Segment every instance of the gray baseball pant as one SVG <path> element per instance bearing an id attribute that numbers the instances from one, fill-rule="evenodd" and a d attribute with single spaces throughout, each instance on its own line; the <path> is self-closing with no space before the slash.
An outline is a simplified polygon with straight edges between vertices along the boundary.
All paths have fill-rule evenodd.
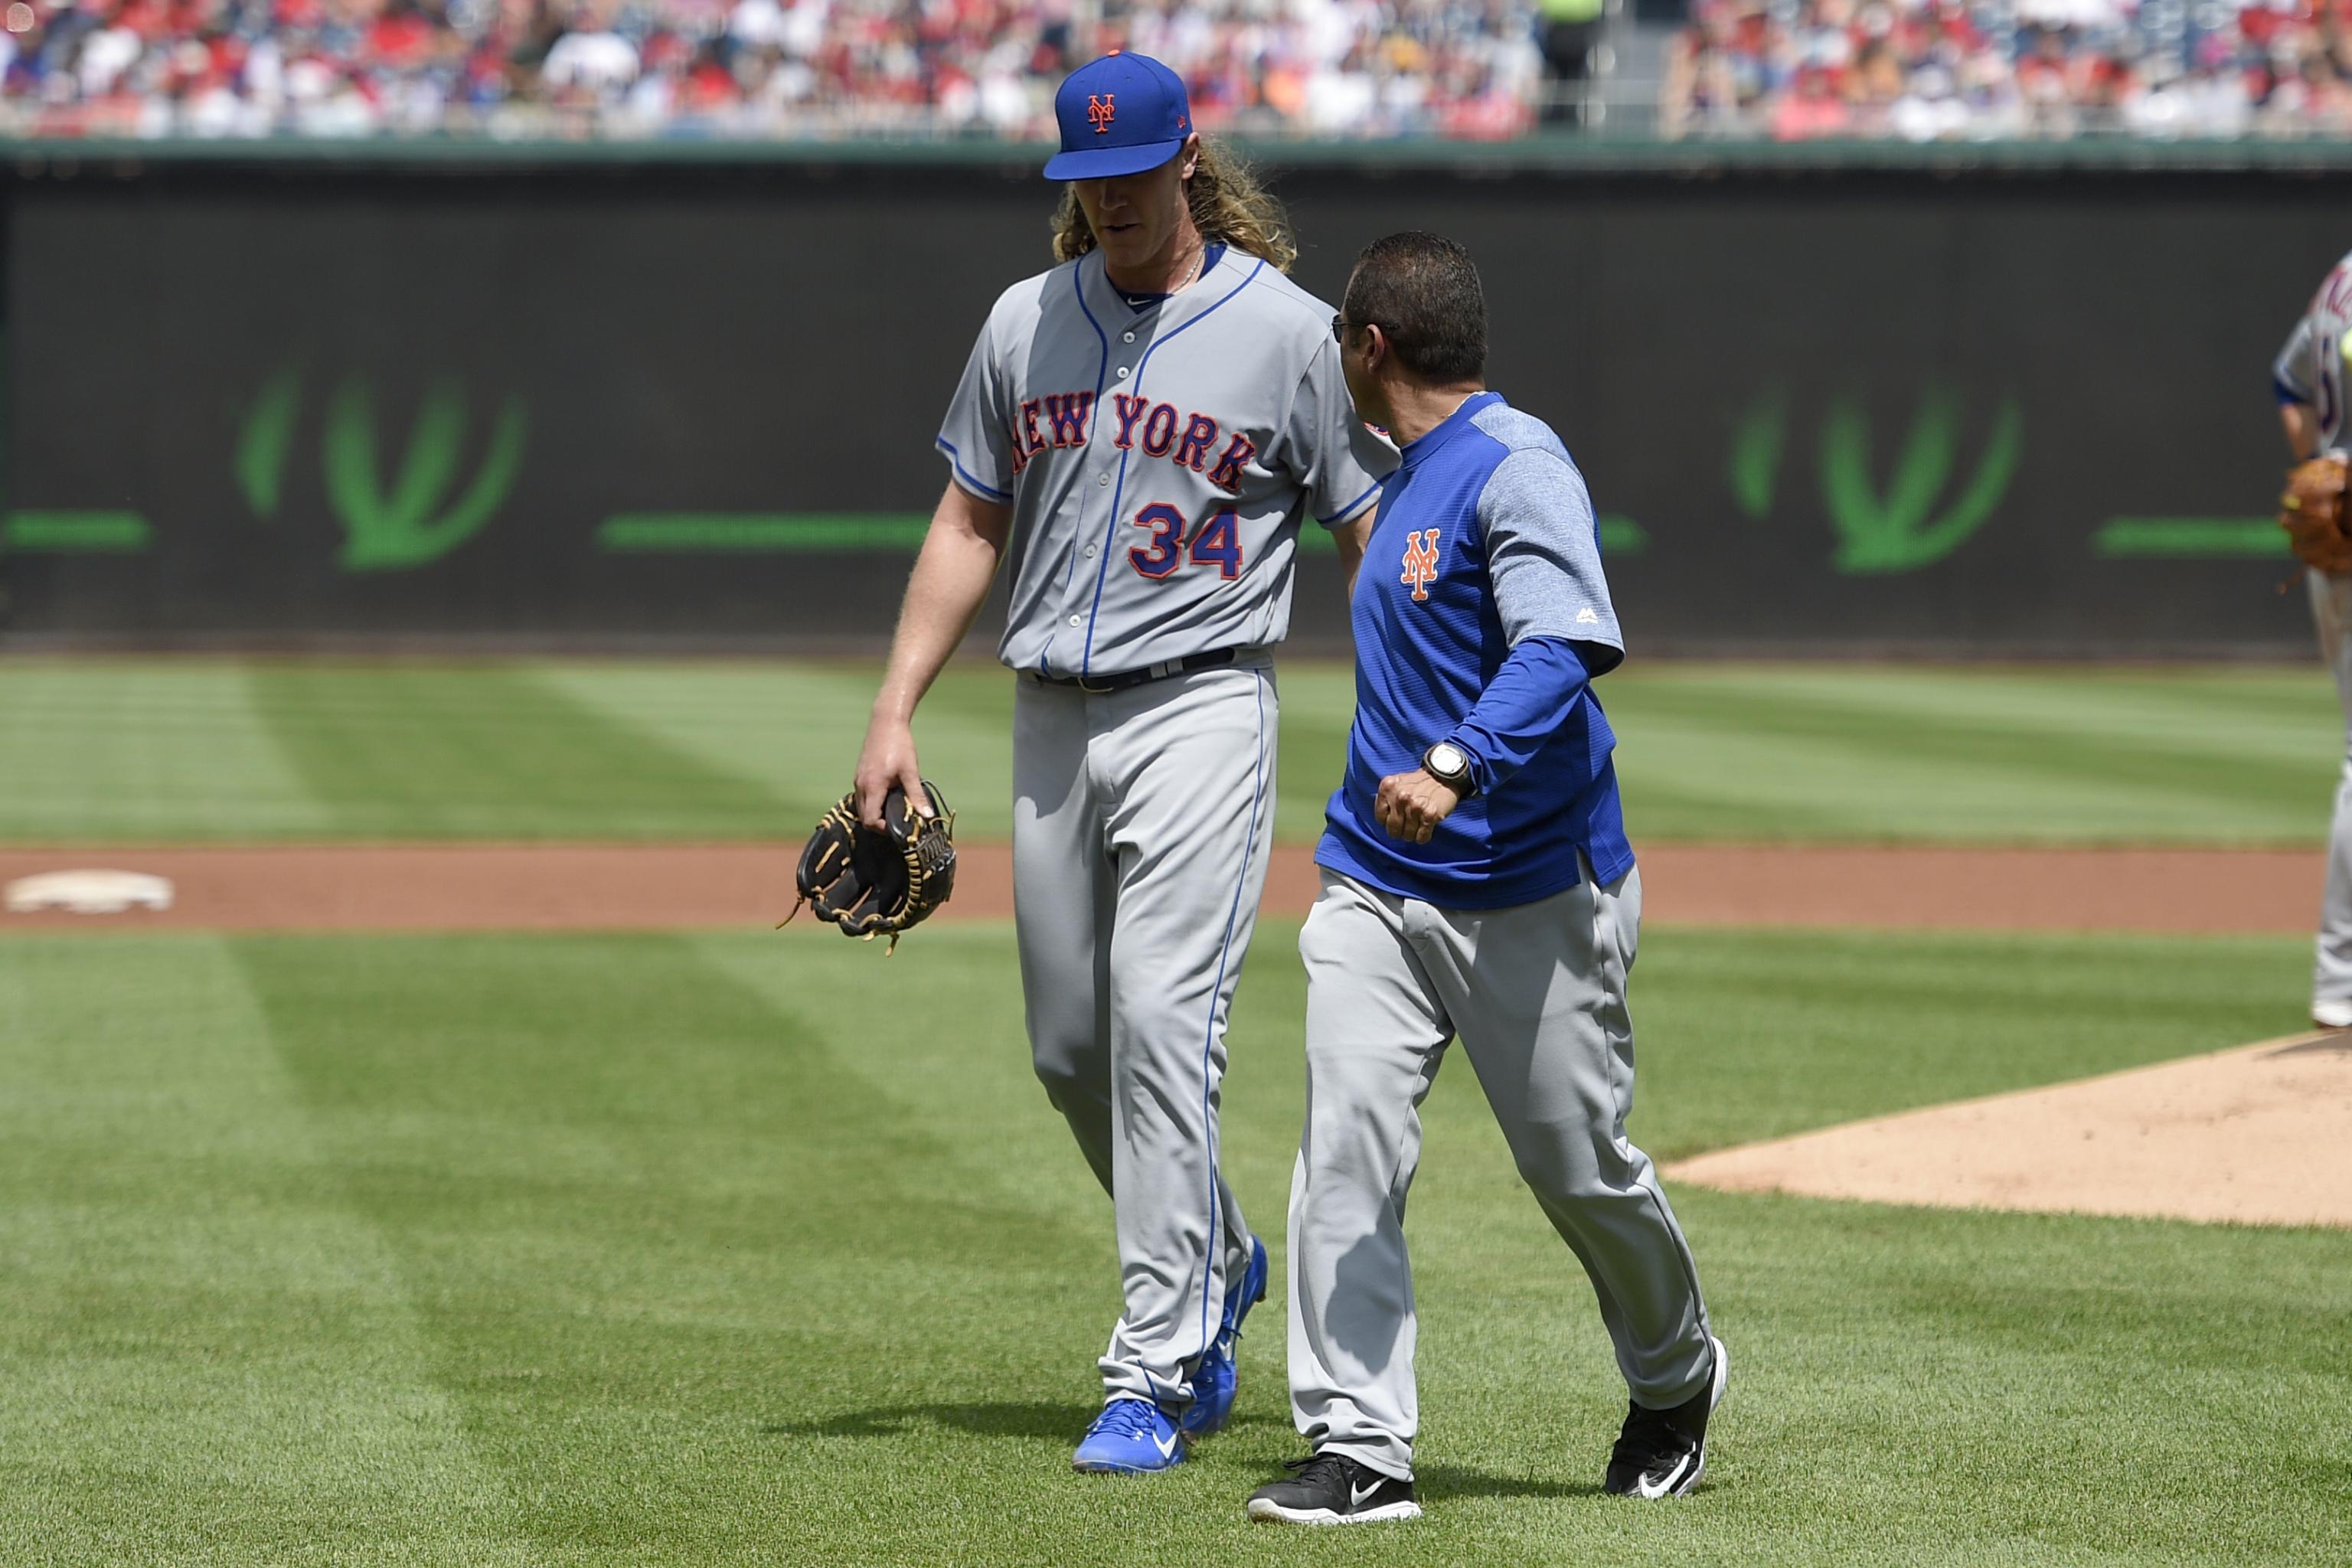
<path id="1" fill-rule="evenodd" d="M 1098 695 L 1023 678 L 1015 698 L 1013 857 L 1017 936 L 1034 1069 L 1113 1203 L 1125 1309 L 1100 1363 L 1108 1398 L 1133 1394 L 1178 1409 L 1190 1401 L 1192 1366 L 1219 1329 L 1225 1289 L 1247 1264 L 1250 1232 L 1218 1165 L 1218 1125 L 1227 1019 L 1265 883 L 1274 807 L 1277 704 L 1271 669 L 1263 657 Z"/>
<path id="2" fill-rule="evenodd" d="M 1414 1301 L 1402 1220 L 1422 1144 L 1418 1108 L 1430 1090 L 1448 1041 L 1458 1033 L 1522 1174 L 1556 1229 L 1588 1273 L 1632 1397 L 1649 1408 L 1670 1408 L 1698 1394 L 1713 1373 L 1708 1324 L 1691 1255 L 1646 1155 L 1624 1138 L 1634 1070 L 1625 985 L 1636 950 L 1641 897 L 1638 872 L 1597 889 L 1588 879 L 1549 900 L 1500 910 L 1458 911 L 1391 895 L 1329 868 L 1299 942 L 1307 973 L 1307 1115 L 1289 1205 L 1289 1364 L 1295 1422 L 1307 1440 L 1391 1476 L 1410 1479 L 1417 1419 Z"/>
<path id="3" fill-rule="evenodd" d="M 2314 1003 L 2352 1003 L 2352 576 L 2336 576 L 2315 570 L 2306 570 L 2308 593 L 2324 657 L 2332 672 L 2346 717 L 2347 742 L 2334 807 L 2321 921 L 2316 941 L 2313 993 Z"/>

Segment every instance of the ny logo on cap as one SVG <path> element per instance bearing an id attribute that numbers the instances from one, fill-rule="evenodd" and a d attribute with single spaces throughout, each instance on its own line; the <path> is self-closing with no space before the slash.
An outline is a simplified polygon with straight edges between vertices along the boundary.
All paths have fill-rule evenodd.
<path id="1" fill-rule="evenodd" d="M 1088 120 L 1097 135 L 1107 133 L 1114 118 L 1114 93 L 1089 94 L 1087 112 Z"/>
<path id="2" fill-rule="evenodd" d="M 1427 586 L 1438 574 L 1438 546 L 1441 530 L 1432 529 L 1408 532 L 1401 582 L 1412 587 L 1412 599 L 1424 602 L 1428 597 Z"/>

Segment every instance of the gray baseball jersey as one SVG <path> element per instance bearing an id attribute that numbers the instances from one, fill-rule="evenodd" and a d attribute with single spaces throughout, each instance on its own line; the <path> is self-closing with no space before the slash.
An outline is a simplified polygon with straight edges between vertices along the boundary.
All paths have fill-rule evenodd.
<path id="1" fill-rule="evenodd" d="M 2273 381 L 2280 398 L 2309 406 L 2316 423 L 2317 450 L 2326 451 L 2347 446 L 2346 356 L 2352 348 L 2352 254 L 2348 254 L 2326 275 L 2273 363 Z"/>
<path id="2" fill-rule="evenodd" d="M 1016 925 L 1034 1069 L 1114 1204 L 1124 1307 L 1100 1365 L 1107 1397 L 1139 1397 L 1207 1421 L 1195 1384 L 1250 1258 L 1251 1232 L 1217 1160 L 1225 1029 L 1266 872 L 1276 788 L 1276 696 L 1265 648 L 1286 634 L 1297 532 L 1304 518 L 1336 526 L 1366 513 L 1396 455 L 1356 417 L 1328 329 L 1331 311 L 1258 258 L 1225 248 L 1173 296 L 1129 298 L 1108 282 L 1099 252 L 1020 283 L 1001 296 L 977 341 L 938 441 L 966 490 L 1012 506 L 1011 607 L 1000 657 L 1030 678 L 1109 677 L 1232 647 L 1235 661 L 1102 693 L 1024 678 L 1015 704 L 1013 830 Z"/>
<path id="3" fill-rule="evenodd" d="M 2310 409 L 2315 426 L 2315 452 L 2347 447 L 2347 354 L 2352 348 L 2352 255 L 2347 255 L 2325 277 L 2273 366 L 2277 395 Z M 2333 813 L 2322 918 L 2316 939 L 2313 994 L 2313 1013 L 2335 1016 L 2352 1003 L 2352 757 L 2342 766 Z M 2348 731 L 2352 731 L 2352 578 L 2306 571 L 2307 590 L 2325 657 L 2334 676 Z"/>
<path id="4" fill-rule="evenodd" d="M 1297 528 L 1304 517 L 1334 527 L 1363 514 L 1397 458 L 1355 415 L 1329 331 L 1330 310 L 1263 259 L 1228 249 L 1187 289 L 1138 304 L 1108 281 L 1099 251 L 1019 283 L 1001 295 L 974 346 L 936 443 L 967 490 L 1013 507 L 1010 612 L 999 655 L 1009 667 L 1055 676 L 1108 676 L 1221 648 L 1270 647 L 1287 633 Z"/>

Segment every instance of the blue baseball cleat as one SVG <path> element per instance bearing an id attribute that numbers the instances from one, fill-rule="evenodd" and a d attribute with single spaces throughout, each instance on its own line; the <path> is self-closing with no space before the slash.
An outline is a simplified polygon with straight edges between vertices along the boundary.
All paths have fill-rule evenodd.
<path id="1" fill-rule="evenodd" d="M 1201 1358 L 1192 1377 L 1194 1401 L 1184 1409 L 1179 1424 L 1187 1437 L 1207 1436 L 1220 1430 L 1229 1419 L 1237 1391 L 1236 1342 L 1242 1322 L 1252 1307 L 1265 1299 L 1269 1268 L 1267 1253 L 1261 1240 L 1252 1237 L 1249 1262 L 1241 1279 L 1226 1295 L 1219 1331 Z"/>
<path id="2" fill-rule="evenodd" d="M 1074 1470 L 1086 1473 L 1142 1474 L 1171 1468 L 1184 1459 L 1184 1439 L 1172 1420 L 1157 1405 L 1137 1398 L 1129 1397 L 1111 1400 L 1090 1426 L 1072 1457 Z"/>

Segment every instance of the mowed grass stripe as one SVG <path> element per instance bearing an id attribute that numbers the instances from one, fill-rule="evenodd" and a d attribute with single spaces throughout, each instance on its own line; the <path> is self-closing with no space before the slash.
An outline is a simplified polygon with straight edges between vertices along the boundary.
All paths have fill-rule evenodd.
<path id="1" fill-rule="evenodd" d="M 542 1487 L 533 1526 L 580 1561 L 800 1561 L 803 1563 L 1125 1563 L 1143 1539 L 1171 1561 L 1580 1563 L 1593 1555 L 1702 1563 L 2064 1561 L 2326 1561 L 2328 1461 L 2344 1449 L 2331 1351 L 2278 1332 L 2282 1318 L 2343 1312 L 2346 1285 L 2329 1237 L 2245 1237 L 2208 1256 L 2197 1228 L 1909 1214 L 1682 1194 L 1741 1373 L 1703 1508 L 1631 1510 L 1591 1494 L 1621 1405 L 1586 1285 L 1519 1185 L 1462 1064 L 1429 1100 L 1430 1154 L 1412 1215 L 1421 1279 L 1428 1530 L 1331 1542 L 1246 1527 L 1239 1500 L 1298 1447 L 1286 1419 L 1275 1318 L 1250 1335 L 1241 1422 L 1171 1478 L 1105 1487 L 1066 1472 L 1067 1447 L 1091 1401 L 1091 1362 L 1117 1309 L 1104 1205 L 1024 1065 L 1007 932 L 965 925 L 891 960 L 852 942 L 786 949 L 751 933 L 667 942 L 397 942 L 398 956 L 352 960 L 333 942 L 268 942 L 273 1012 L 369 1018 L 370 1047 L 339 1024 L 307 1074 L 449 1332 L 449 1376 L 507 1465 Z M 1738 933 L 1664 933 L 1636 990 L 1648 1058 L 1681 1058 L 1701 1079 L 1677 1093 L 1647 1082 L 1635 1131 L 1656 1143 L 1684 1114 L 1731 1106 L 1731 1136 L 1772 1125 L 1706 1068 L 1748 1055 L 1797 1101 L 1933 1007 L 2011 982 L 2017 955 L 1996 943 L 1857 939 L 1844 955 Z M 1250 959 L 1228 1092 L 1228 1165 L 1259 1226 L 1276 1227 L 1298 1119 L 1298 980 L 1284 923 Z M 2181 965 L 2193 942 L 2065 942 L 2037 984 L 2102 1065 L 2206 1045 L 2107 1016 L 2107 1001 Z M 1850 1097 L 1874 1110 L 1921 1092 L 2071 1076 L 2066 1056 L 2020 1042 L 2021 1012 L 1969 1027 L 1957 1008 L 1926 1062 Z M 1884 970 L 1835 1049 L 1695 977 L 1729 965 L 1817 991 Z M 2218 1478 L 2210 1458 L 2284 1409 L 2304 1423 L 2320 1469 Z M 832 1003 L 887 981 L 895 1006 L 871 1024 L 828 1023 Z M 2067 1009 L 2066 967 L 2112 970 Z M 2134 1295 L 2133 1311 L 2074 1322 L 2107 1292 Z M 2200 980 L 2250 964 L 2242 950 L 2214 955 Z M 2091 1447 L 2115 1482 L 2083 1488 Z M 2273 942 L 2272 970 L 2299 962 L 2298 942 Z"/>
<path id="2" fill-rule="evenodd" d="M 46 1564 L 186 1563 L 527 1564 L 540 1560 L 509 1528 L 512 1499 L 471 1451 L 461 1410 L 427 1373 L 425 1342 L 401 1272 L 373 1226 L 345 1206 L 239 971 L 221 942 L 202 937 L 84 941 L 23 938 L 0 946 L 0 1562 Z"/>
<path id="3" fill-rule="evenodd" d="M 723 773 L 761 781 L 811 822 L 848 789 L 869 717 L 879 671 L 866 664 L 812 662 L 781 668 L 746 665 L 719 667 L 546 665 L 533 668 L 534 676 L 571 699 Z M 1011 837 L 1011 733 L 1017 678 L 992 664 L 960 663 L 945 671 L 918 713 L 914 731 L 925 773 L 950 794 L 961 836 L 1002 841 Z M 1321 833 L 1326 802 L 1344 766 L 1353 676 L 1339 666 L 1302 665 L 1279 671 L 1282 705 L 1276 829 L 1281 842 L 1310 845 Z"/>
<path id="4" fill-rule="evenodd" d="M 1634 1137 L 1661 1160 L 1902 1110 L 2111 1072 L 2292 1033 L 2305 1026 L 2311 949 L 2302 939 L 2266 937 L 2154 937 L 2103 934 L 1714 931 L 1665 927 L 1648 930 L 1632 986 L 1641 1077 Z"/>
<path id="5" fill-rule="evenodd" d="M 616 724 L 516 667 L 379 665 L 257 666 L 248 672 L 254 705 L 315 796 L 331 806 L 336 835 L 346 837 L 537 839 L 772 837 L 798 825 L 772 793 L 750 778 L 709 767 L 642 731 Z"/>
<path id="6" fill-rule="evenodd" d="M 2298 1564 L 2341 1563 L 2352 1534 L 2340 1501 L 2352 1468 L 2351 1385 L 2337 1342 L 2352 1322 L 2352 1278 L 2335 1231 L 2260 1232 L 2177 1224 L 1922 1210 L 1687 1191 L 1675 1194 L 1699 1260 L 1717 1328 L 1732 1345 L 1735 1388 L 1710 1436 L 1708 1507 L 1727 1504 L 1753 1542 L 1747 1562 L 1797 1564 Z M 1670 1521 L 1697 1551 L 1660 1550 L 1639 1560 L 1740 1563 L 1721 1528 L 1687 1517 Z M 1632 1560 L 1630 1531 L 1610 1550 L 1624 1514 L 1607 1511 L 1585 1545 L 1604 1561 Z M 2234 1461 L 2284 1423 L 2296 1436 L 2277 1466 Z"/>
<path id="7" fill-rule="evenodd" d="M 390 1238 L 434 1339 L 437 1375 L 520 1498 L 518 1521 L 562 1563 L 808 1563 L 811 1539 L 854 1542 L 866 1562 L 893 1560 L 892 1541 L 917 1528 L 888 1497 L 857 1485 L 811 1485 L 795 1465 L 793 1414 L 821 1406 L 889 1426 L 953 1400 L 1003 1433 L 1030 1439 L 1041 1462 L 1087 1413 L 1113 1276 L 1066 1266 L 1088 1241 L 1033 1204 L 988 1127 L 927 1124 L 835 1059 L 835 1049 L 871 1048 L 824 1021 L 849 989 L 822 961 L 801 974 L 805 1012 L 780 1008 L 701 961 L 688 942 L 646 939 L 248 940 L 237 948 L 351 1203 Z M 1002 958 L 1002 935 L 965 948 L 967 994 Z M 828 960 L 885 962 L 877 949 L 841 946 Z M 953 940 L 931 948 L 934 967 L 956 958 Z"/>
<path id="8" fill-rule="evenodd" d="M 2305 840 L 2324 826 L 2341 734 L 2331 734 L 2325 699 L 2291 747 L 2273 723 L 2261 746 L 2243 746 L 2192 698 L 2127 730 L 2100 721 L 2100 683 L 2084 681 L 2074 690 L 2074 724 L 2047 708 L 1993 712 L 1976 701 L 1949 713 L 1928 702 L 1907 708 L 1882 685 L 1727 683 L 1724 688 L 1662 681 L 1601 689 L 1617 719 L 1629 816 L 1638 830 L 1666 837 L 1934 838 L 1998 840 L 2273 842 Z M 1939 686 L 1925 680 L 1916 690 L 1932 696 Z"/>
<path id="9" fill-rule="evenodd" d="M 263 666 L 1 661 L 0 840 L 153 842 L 259 838 L 713 838 L 793 837 L 848 785 L 879 670 L 870 664 L 826 661 Z M 2323 670 L 1981 670 L 1855 666 L 1643 665 L 1638 659 L 1600 685 L 1622 740 L 1617 760 L 1635 843 L 1670 840 L 2315 845 L 2324 833 L 2343 736 Z M 968 838 L 1009 837 L 1013 676 L 983 662 L 945 673 L 916 724 L 927 772 L 949 792 Z M 1343 765 L 1354 682 L 1346 665 L 1286 660 L 1278 674 L 1284 712 L 1276 831 L 1284 843 L 1312 844 Z"/>
<path id="10" fill-rule="evenodd" d="M 244 1125 L 257 1148 L 301 1141 L 299 1183 L 182 1165 L 157 1214 L 246 1222 L 308 1204 L 365 1218 L 412 1308 L 417 1352 L 541 1561 L 568 1563 L 1034 1564 L 1228 1563 L 2314 1563 L 2343 1562 L 2352 1459 L 2352 1274 L 2337 1235 L 1903 1210 L 1676 1191 L 1736 1371 L 1701 1497 L 1678 1508 L 1635 1508 L 1595 1494 L 1622 1397 L 1584 1278 L 1524 1192 L 1465 1063 L 1449 1066 L 1425 1107 L 1425 1161 L 1412 1215 L 1421 1321 L 1423 1526 L 1313 1536 L 1246 1524 L 1239 1501 L 1297 1450 L 1281 1385 L 1282 1279 L 1245 1339 L 1237 1423 L 1172 1475 L 1127 1485 L 1070 1476 L 1066 1450 L 1097 1396 L 1093 1363 L 1118 1306 L 1108 1207 L 1026 1068 L 1009 930 L 929 927 L 893 960 L 866 944 L 761 937 L 252 939 L 231 948 L 301 1113 Z M 1654 931 L 1634 983 L 1644 1081 L 1632 1131 L 1650 1147 L 1756 1135 L 1968 1088 L 2004 1088 L 2244 1037 L 2267 1026 L 2303 943 L 2239 943 L 2201 961 L 2181 939 L 2055 939 L 2039 964 L 1996 942 Z M 1276 1237 L 1301 1109 L 1296 925 L 1265 928 L 1235 1014 L 1224 1162 L 1257 1226 Z M 100 1138 L 38 1162 L 56 1188 L 149 1194 L 142 1140 Z M 69 1467 L 99 1528 L 118 1529 L 110 1441 L 143 1416 L 100 1404 Z M 154 974 L 148 1001 L 215 1026 L 202 975 L 148 970 L 143 944 L 41 942 Z M 171 1525 L 205 1546 L 171 1560 L 240 1564 L 299 1559 L 211 1516 Z M 479 1561 L 404 1521 L 373 1517 L 382 1534 L 337 1561 Z M 105 1247 L 89 1249 L 68 1326 L 103 1341 L 117 1305 Z M 208 1300 L 170 1301 L 190 1342 L 235 1337 Z M 266 1279 L 305 1239 L 255 1224 L 249 1246 Z M 2204 1014 L 2168 1032 L 2149 1017 L 2199 984 L 2217 994 Z M 386 1488 L 435 1484 L 426 1450 Z M 2039 1008 L 1977 1005 L 2014 985 Z M 1915 1058 L 1873 1076 L 1873 1045 Z M 1834 1027 L 1797 1026 L 1803 995 Z"/>
<path id="11" fill-rule="evenodd" d="M 2024 736 L 2055 737 L 2075 743 L 2097 738 L 2138 752 L 2193 757 L 2221 754 L 2307 762 L 2311 746 L 2340 733 L 2343 721 L 2331 681 L 2316 665 L 2307 672 L 2191 670 L 2138 673 L 2100 668 L 2023 672 L 1926 668 L 1901 670 L 1867 667 L 1803 670 L 1777 669 L 1759 676 L 1717 669 L 1707 680 L 1681 679 L 1676 669 L 1638 671 L 1628 684 L 1645 696 L 1685 696 L 1703 689 L 1723 701 L 1752 695 L 1906 722 L 1990 728 Z"/>
<path id="12" fill-rule="evenodd" d="M 725 776 L 755 782 L 780 802 L 780 836 L 802 832 L 849 789 L 876 692 L 878 670 L 863 663 L 809 661 L 787 665 L 655 666 L 549 664 L 531 667 L 531 678 L 562 699 Z M 964 835 L 1003 840 L 1010 837 L 1011 721 L 1015 679 L 992 665 L 958 664 L 944 672 L 917 717 L 917 741 L 925 773 L 948 794 Z"/>
<path id="13" fill-rule="evenodd" d="M 329 834 L 338 820 L 331 804 L 314 795 L 254 707 L 249 688 L 236 668 L 224 664 L 79 663 L 48 660 L 0 661 L 0 835 L 18 842 L 118 842 L 212 837 L 263 838 Z"/>

